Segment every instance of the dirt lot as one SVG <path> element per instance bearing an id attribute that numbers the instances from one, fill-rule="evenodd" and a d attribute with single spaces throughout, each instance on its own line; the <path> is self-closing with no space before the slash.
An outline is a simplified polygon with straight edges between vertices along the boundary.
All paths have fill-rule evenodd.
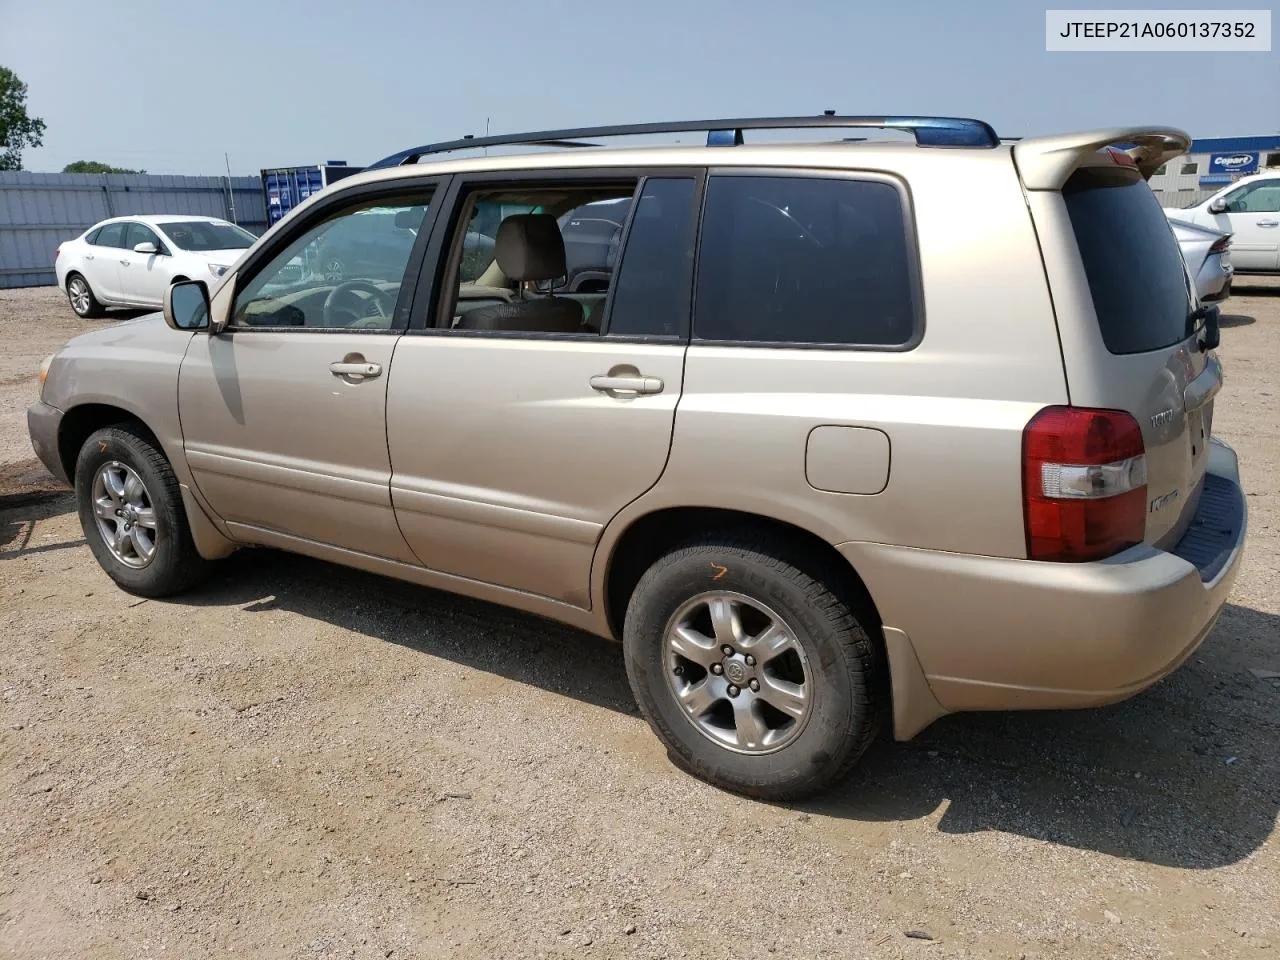
<path id="1" fill-rule="evenodd" d="M 1276 489 L 1280 479 L 1280 282 L 1255 282 L 1228 302 L 1222 351 L 1229 382 L 1218 403 L 1216 430 L 1240 450 L 1251 511 L 1250 554 L 1222 622 L 1191 663 L 1148 693 L 1115 707 L 1090 712 L 947 717 L 909 744 L 879 746 L 849 782 L 819 802 L 784 808 L 737 799 L 677 773 L 635 712 L 616 647 L 530 617 L 310 561 L 257 550 L 232 557 L 201 590 L 174 602 L 142 602 L 115 589 L 90 557 L 68 495 L 51 486 L 27 444 L 24 416 L 41 356 L 93 322 L 77 320 L 54 290 L 0 291 L 0 863 L 0 956 L 19 957 L 261 956 L 266 957 L 1259 957 L 1280 955 L 1280 683 L 1250 672 L 1280 669 L 1280 552 Z"/>

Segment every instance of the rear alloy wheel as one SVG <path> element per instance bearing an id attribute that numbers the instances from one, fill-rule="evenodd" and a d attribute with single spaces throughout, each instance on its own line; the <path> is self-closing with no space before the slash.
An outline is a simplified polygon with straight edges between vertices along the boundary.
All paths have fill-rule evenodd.
<path id="1" fill-rule="evenodd" d="M 99 317 L 104 313 L 103 308 L 94 295 L 87 281 L 80 274 L 72 274 L 67 283 L 67 295 L 73 310 L 79 317 L 87 319 Z"/>
<path id="2" fill-rule="evenodd" d="M 642 713 L 679 767 L 718 786 L 766 800 L 791 800 L 813 795 L 843 776 L 872 742 L 879 728 L 887 690 L 881 647 L 872 636 L 876 618 L 853 598 L 835 564 L 772 532 L 707 534 L 659 557 L 638 582 L 627 608 L 623 640 L 626 671 Z"/>

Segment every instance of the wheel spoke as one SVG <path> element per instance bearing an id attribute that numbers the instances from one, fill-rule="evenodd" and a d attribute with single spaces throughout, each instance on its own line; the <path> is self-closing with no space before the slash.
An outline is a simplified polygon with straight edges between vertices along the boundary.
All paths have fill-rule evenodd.
<path id="1" fill-rule="evenodd" d="M 136 511 L 136 518 L 135 522 L 137 526 L 155 531 L 156 527 L 156 520 L 153 507 L 144 507 Z"/>
<path id="2" fill-rule="evenodd" d="M 711 663 L 720 661 L 721 655 L 715 640 L 706 636 L 684 624 L 679 624 L 671 632 L 668 638 L 668 643 L 671 650 L 681 657 L 704 667 L 710 667 Z"/>
<path id="3" fill-rule="evenodd" d="M 722 644 L 736 645 L 741 641 L 742 631 L 739 613 L 736 604 L 729 598 L 721 596 L 712 598 L 708 603 L 714 632 L 717 643 Z"/>
<path id="4" fill-rule="evenodd" d="M 135 505 L 140 505 L 145 488 L 136 474 L 131 472 L 127 474 L 123 487 L 123 494 L 126 500 L 131 504 Z"/>
<path id="5" fill-rule="evenodd" d="M 112 468 L 108 468 L 103 471 L 102 477 L 105 490 L 112 501 L 118 504 L 123 501 L 125 494 L 125 482 L 123 472 Z"/>
<path id="6" fill-rule="evenodd" d="M 708 677 L 696 683 L 688 685 L 678 691 L 679 700 L 694 718 L 699 718 L 709 710 L 722 696 L 716 685 L 713 685 L 712 678 Z"/>
<path id="7" fill-rule="evenodd" d="M 758 749 L 763 746 L 770 731 L 763 718 L 755 698 L 745 692 L 733 701 L 736 736 L 738 746 L 745 749 Z"/>
<path id="8" fill-rule="evenodd" d="M 795 642 L 789 631 L 781 624 L 774 620 L 765 629 L 754 637 L 743 640 L 743 651 L 751 652 L 762 665 L 795 646 Z"/>
<path id="9" fill-rule="evenodd" d="M 93 505 L 94 512 L 97 517 L 110 520 L 115 520 L 116 506 L 108 496 L 94 500 Z"/>
<path id="10" fill-rule="evenodd" d="M 130 537 L 129 532 L 124 529 L 123 523 L 118 523 L 114 535 L 114 546 L 117 553 L 123 554 L 126 546 L 130 544 Z"/>
<path id="11" fill-rule="evenodd" d="M 805 713 L 807 706 L 807 693 L 803 686 L 763 673 L 760 677 L 761 687 L 758 696 L 775 708 L 795 719 L 800 719 Z"/>
<path id="12" fill-rule="evenodd" d="M 155 543 L 148 531 L 135 525 L 129 532 L 128 536 L 134 551 L 141 559 L 148 560 L 153 556 L 155 549 Z"/>

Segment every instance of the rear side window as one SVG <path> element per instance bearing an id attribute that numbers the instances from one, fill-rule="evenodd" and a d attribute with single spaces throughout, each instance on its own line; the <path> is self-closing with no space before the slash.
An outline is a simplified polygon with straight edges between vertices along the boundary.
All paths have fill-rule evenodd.
<path id="1" fill-rule="evenodd" d="M 678 336 L 685 332 L 689 305 L 690 278 L 693 260 L 693 242 L 695 181 L 690 178 L 651 178 L 646 180 L 634 215 L 613 297 L 607 332 L 616 335 Z"/>
<path id="2" fill-rule="evenodd" d="M 917 328 L 917 302 L 904 205 L 898 189 L 885 182 L 813 177 L 719 176 L 709 180 L 699 255 L 693 336 L 702 340 L 765 343 L 901 347 L 913 341 Z"/>
<path id="3" fill-rule="evenodd" d="M 1145 181 L 1120 172 L 1104 174 L 1082 169 L 1071 177 L 1062 192 L 1089 284 L 1103 342 L 1113 354 L 1130 354 L 1167 348 L 1189 337 L 1194 331 L 1190 285 L 1178 244 L 1158 201 Z"/>
<path id="4" fill-rule="evenodd" d="M 85 237 L 85 241 L 90 244 L 96 244 L 98 237 L 102 231 L 101 226 L 89 232 Z"/>

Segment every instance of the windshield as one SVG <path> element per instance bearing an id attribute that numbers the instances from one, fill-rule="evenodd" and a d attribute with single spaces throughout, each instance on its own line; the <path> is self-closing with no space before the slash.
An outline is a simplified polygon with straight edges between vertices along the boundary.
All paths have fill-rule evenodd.
<path id="1" fill-rule="evenodd" d="M 229 223 L 201 221 L 184 221 L 158 224 L 159 228 L 181 249 L 191 251 L 205 251 L 248 248 L 255 242 L 256 237 L 244 229 Z"/>

